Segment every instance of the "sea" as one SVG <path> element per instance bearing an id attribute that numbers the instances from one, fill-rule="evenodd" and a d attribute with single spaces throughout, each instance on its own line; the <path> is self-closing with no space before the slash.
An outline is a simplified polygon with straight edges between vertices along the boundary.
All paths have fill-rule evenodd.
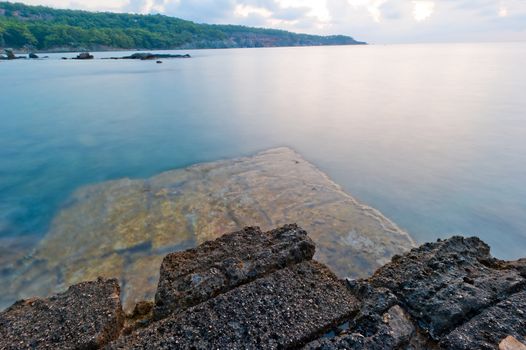
<path id="1" fill-rule="evenodd" d="M 259 151 L 280 146 L 291 147 L 326 173 L 354 197 L 379 210 L 421 243 L 455 235 L 478 236 L 490 244 L 494 256 L 508 260 L 526 256 L 526 49 L 526 43 L 459 43 L 452 44 L 380 45 L 175 51 L 192 55 L 187 59 L 163 59 L 162 65 L 152 61 L 98 59 L 129 54 L 125 52 L 94 53 L 95 60 L 61 60 L 74 54 L 49 54 L 49 59 L 0 61 L 0 238 L 34 237 L 36 241 L 44 236 L 53 218 L 74 190 L 82 186 L 122 178 L 146 178 L 161 172 L 203 162 L 251 155 Z"/>

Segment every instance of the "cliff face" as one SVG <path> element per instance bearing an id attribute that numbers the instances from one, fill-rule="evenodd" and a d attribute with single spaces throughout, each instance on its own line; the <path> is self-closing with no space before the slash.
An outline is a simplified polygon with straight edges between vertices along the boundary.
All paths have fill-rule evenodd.
<path id="1" fill-rule="evenodd" d="M 326 266 L 312 260 L 315 246 L 304 230 L 295 225 L 286 226 L 265 233 L 257 228 L 246 228 L 183 252 L 169 254 L 163 260 L 155 301 L 139 303 L 132 314 L 123 319 L 116 280 L 101 280 L 74 285 L 66 292 L 51 298 L 20 301 L 0 314 L 0 349 L 71 349 L 75 348 L 140 349 L 229 349 L 233 348 L 377 349 L 523 349 L 526 341 L 526 260 L 507 262 L 491 258 L 488 246 L 477 238 L 454 237 L 449 240 L 426 244 L 392 260 L 368 279 L 340 281 Z"/>

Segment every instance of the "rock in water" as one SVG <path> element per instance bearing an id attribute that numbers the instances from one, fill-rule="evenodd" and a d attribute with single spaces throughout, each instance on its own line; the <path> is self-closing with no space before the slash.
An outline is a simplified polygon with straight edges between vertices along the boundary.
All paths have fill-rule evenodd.
<path id="1" fill-rule="evenodd" d="M 30 259 L 22 259 L 13 264 L 9 274 L 0 275 L 0 307 L 5 307 L 18 299 L 35 295 L 46 296 L 61 290 L 69 285 L 101 277 L 118 277 L 123 283 L 123 303 L 126 310 L 131 312 L 136 302 L 154 298 L 161 261 L 168 252 L 180 251 L 251 225 L 259 225 L 264 232 L 295 221 L 306 230 L 317 245 L 316 260 L 327 264 L 339 277 L 367 277 L 376 269 L 389 261 L 391 256 L 408 251 L 415 244 L 407 234 L 377 211 L 358 202 L 333 182 L 321 171 L 290 149 L 279 148 L 259 153 L 252 157 L 201 164 L 182 169 L 165 172 L 146 180 L 121 179 L 85 187 L 75 192 L 54 219 L 46 236 L 35 249 Z"/>
<path id="2" fill-rule="evenodd" d="M 27 56 L 31 59 L 37 59 L 40 57 L 34 53 L 29 53 L 29 56 Z"/>
<path id="3" fill-rule="evenodd" d="M 9 49 L 4 49 L 4 51 L 6 55 L 8 60 L 18 59 L 17 58 L 15 54 L 14 54 L 13 50 Z"/>
<path id="4" fill-rule="evenodd" d="M 94 59 L 94 56 L 92 55 L 88 52 L 84 52 L 77 55 L 75 59 L 80 60 L 87 60 Z"/>
<path id="5" fill-rule="evenodd" d="M 238 232 L 226 235 L 214 241 L 204 243 L 197 248 L 183 252 L 171 254 L 165 257 L 161 266 L 159 283 L 155 298 L 156 304 L 153 315 L 158 319 L 163 318 L 172 313 L 177 313 L 212 297 L 287 266 L 311 259 L 314 255 L 315 249 L 314 243 L 307 237 L 307 233 L 294 225 L 289 225 L 263 234 L 259 228 L 246 228 Z"/>
<path id="6" fill-rule="evenodd" d="M 6 350 L 37 349 L 96 349 L 117 338 L 124 323 L 124 315 L 120 301 L 120 289 L 117 280 L 108 280 L 100 279 L 94 282 L 86 282 L 70 287 L 66 292 L 47 299 L 39 299 L 21 300 L 6 310 L 0 313 L 0 348 Z"/>
<path id="7" fill-rule="evenodd" d="M 135 53 L 129 56 L 119 57 L 111 57 L 110 59 L 118 60 L 119 59 L 125 59 L 148 60 L 155 60 L 173 58 L 190 58 L 192 57 L 188 54 L 163 54 L 144 52 L 138 52 L 140 53 Z M 157 61 L 157 63 L 162 63 L 162 61 Z"/>

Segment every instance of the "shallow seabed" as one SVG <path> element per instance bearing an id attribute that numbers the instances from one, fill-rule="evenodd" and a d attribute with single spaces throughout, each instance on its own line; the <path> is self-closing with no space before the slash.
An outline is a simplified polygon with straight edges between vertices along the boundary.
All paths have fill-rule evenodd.
<path id="1" fill-rule="evenodd" d="M 327 264 L 341 277 L 365 277 L 384 264 L 395 254 L 401 254 L 415 245 L 409 235 L 377 211 L 357 202 L 324 174 L 291 149 L 277 148 L 260 153 L 252 157 L 201 164 L 183 169 L 166 172 L 145 180 L 120 179 L 78 189 L 54 219 L 49 232 L 28 258 L 5 264 L 0 279 L 2 290 L 0 297 L 0 308 L 20 299 L 36 295 L 45 296 L 64 289 L 70 285 L 99 277 L 118 277 L 121 283 L 124 305 L 129 310 L 139 301 L 153 299 L 157 284 L 161 260 L 168 253 L 186 249 L 257 222 L 264 231 L 290 223 L 297 223 L 306 230 L 317 245 L 316 259 Z"/>

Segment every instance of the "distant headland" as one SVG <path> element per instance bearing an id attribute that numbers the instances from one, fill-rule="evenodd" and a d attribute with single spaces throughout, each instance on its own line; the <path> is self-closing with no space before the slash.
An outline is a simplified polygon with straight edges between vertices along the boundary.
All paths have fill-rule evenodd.
<path id="1" fill-rule="evenodd" d="M 30 6 L 18 3 L 0 2 L 0 47 L 11 48 L 27 52 L 42 51 L 52 52 L 71 51 L 95 51 L 147 49 L 185 49 L 232 48 L 303 46 L 342 45 L 362 45 L 367 43 L 358 41 L 349 36 L 340 35 L 322 36 L 294 33 L 281 30 L 257 28 L 235 25 L 220 25 L 200 24 L 177 18 L 161 15 L 149 15 L 106 13 L 56 9 L 42 6 Z"/>

